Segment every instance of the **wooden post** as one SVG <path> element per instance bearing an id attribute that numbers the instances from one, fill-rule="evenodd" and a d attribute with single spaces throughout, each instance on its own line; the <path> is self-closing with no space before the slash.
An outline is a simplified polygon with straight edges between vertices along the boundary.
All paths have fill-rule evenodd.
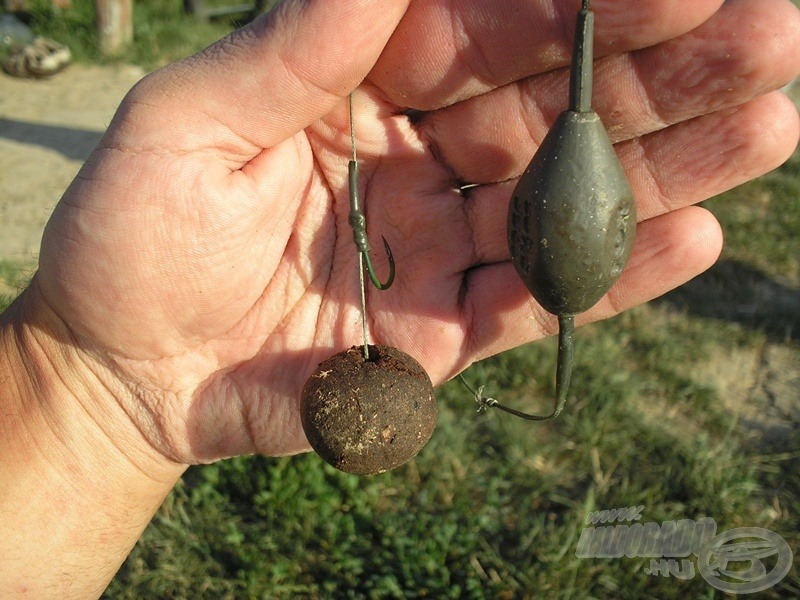
<path id="1" fill-rule="evenodd" d="M 125 49 L 133 40 L 133 21 L 132 17 L 133 7 L 133 0 L 95 0 L 95 5 L 99 38 L 100 50 L 105 55 L 115 55 Z"/>

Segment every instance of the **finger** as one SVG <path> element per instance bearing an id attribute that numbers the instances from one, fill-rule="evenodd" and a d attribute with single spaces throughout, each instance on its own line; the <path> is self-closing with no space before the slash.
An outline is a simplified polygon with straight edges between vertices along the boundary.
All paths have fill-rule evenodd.
<path id="1" fill-rule="evenodd" d="M 421 0 L 412 3 L 370 76 L 371 81 L 383 90 L 387 97 L 400 106 L 426 110 L 449 105 L 532 75 L 569 64 L 576 16 L 581 1 L 530 0 L 525 2 L 509 2 L 505 0 L 465 0 L 461 2 L 446 0 Z M 721 0 L 700 0 L 681 4 L 679 11 L 674 0 L 654 0 L 649 2 L 592 2 L 592 8 L 596 15 L 595 52 L 597 56 L 646 47 L 682 34 L 698 26 L 718 9 Z"/>
<path id="2" fill-rule="evenodd" d="M 640 225 L 631 261 L 620 279 L 597 305 L 579 317 L 580 324 L 606 318 L 637 305 L 648 301 L 682 284 L 710 267 L 717 259 L 721 249 L 722 235 L 716 219 L 706 210 L 698 207 L 687 208 L 646 221 Z M 468 288 L 464 304 L 464 317 L 472 334 L 465 355 L 475 361 L 553 333 L 558 329 L 555 317 L 542 309 L 532 298 L 510 263 L 503 263 L 478 269 L 469 275 Z M 470 363 L 455 366 L 453 375 Z"/>
<path id="3" fill-rule="evenodd" d="M 289 0 L 251 24 L 231 34 L 199 54 L 158 71 L 141 82 L 126 99 L 117 122 L 120 126 L 134 120 L 134 134 L 139 145 L 185 149 L 207 148 L 224 151 L 235 167 L 258 153 L 287 139 L 325 114 L 363 79 L 373 65 L 406 9 L 409 0 Z M 147 130 L 143 132 L 142 121 L 148 124 Z"/>
<path id="4" fill-rule="evenodd" d="M 730 189 L 775 169 L 789 158 L 796 147 L 800 130 L 797 111 L 789 99 L 780 91 L 754 99 L 745 105 L 715 113 L 676 125 L 658 134 L 653 134 L 618 145 L 618 153 L 627 169 L 645 218 L 701 201 Z"/>
<path id="5" fill-rule="evenodd" d="M 787 160 L 796 147 L 800 129 L 800 123 L 794 106 L 780 91 L 754 99 L 743 106 L 707 115 L 634 140 L 618 144 L 616 149 L 630 181 L 637 203 L 639 220 L 645 220 L 705 200 L 772 170 Z M 466 190 L 469 196 L 468 208 L 473 229 L 474 265 L 510 260 L 506 240 L 506 216 L 508 203 L 517 180 L 481 186 Z"/>
<path id="6" fill-rule="evenodd" d="M 789 1 L 742 0 L 725 4 L 719 12 L 695 30 L 677 39 L 637 52 L 612 56 L 598 62 L 596 67 L 593 105 L 602 118 L 614 141 L 626 140 L 696 116 L 741 104 L 760 94 L 777 89 L 800 74 L 800 13 Z M 436 112 L 423 114 L 417 126 L 419 132 L 449 169 L 464 181 L 474 183 L 498 181 L 519 176 L 559 112 L 566 108 L 569 70 L 562 69 L 507 86 Z"/>

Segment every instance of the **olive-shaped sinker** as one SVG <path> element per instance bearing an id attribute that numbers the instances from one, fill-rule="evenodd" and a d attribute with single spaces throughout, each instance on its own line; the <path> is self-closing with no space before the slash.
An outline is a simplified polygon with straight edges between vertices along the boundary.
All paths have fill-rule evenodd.
<path id="1" fill-rule="evenodd" d="M 556 408 L 551 416 L 537 417 L 506 409 L 515 414 L 536 420 L 554 417 L 563 409 L 572 366 L 574 315 L 588 310 L 601 299 L 622 273 L 632 250 L 636 220 L 636 207 L 630 186 L 605 128 L 596 112 L 591 109 L 593 15 L 586 0 L 578 14 L 576 38 L 573 56 L 569 109 L 560 114 L 517 184 L 512 196 L 507 221 L 509 246 L 513 264 L 533 297 L 547 310 L 559 317 L 559 345 Z"/>
<path id="2" fill-rule="evenodd" d="M 572 315 L 586 311 L 598 302 L 620 275 L 631 253 L 636 217 L 636 210 L 631 189 L 600 118 L 594 111 L 580 112 L 569 110 L 561 113 L 514 190 L 508 216 L 508 236 L 513 264 L 532 295 L 546 310 L 557 315 Z"/>

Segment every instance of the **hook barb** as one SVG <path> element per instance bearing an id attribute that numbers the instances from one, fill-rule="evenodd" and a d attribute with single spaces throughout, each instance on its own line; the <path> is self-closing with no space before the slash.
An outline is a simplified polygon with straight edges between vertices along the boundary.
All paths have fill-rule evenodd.
<path id="1" fill-rule="evenodd" d="M 383 243 L 389 266 L 389 274 L 387 279 L 385 282 L 381 283 L 376 274 L 372 265 L 368 248 L 363 254 L 365 261 L 365 266 L 369 277 L 374 286 L 380 290 L 387 290 L 393 283 L 395 278 L 396 270 L 394 258 L 390 247 L 385 237 L 382 236 Z"/>

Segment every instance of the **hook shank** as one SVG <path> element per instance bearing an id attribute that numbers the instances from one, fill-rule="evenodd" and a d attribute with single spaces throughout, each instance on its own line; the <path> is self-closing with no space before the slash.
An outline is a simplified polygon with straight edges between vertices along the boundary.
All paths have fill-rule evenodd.
<path id="1" fill-rule="evenodd" d="M 359 207 L 358 196 L 358 162 L 351 159 L 348 164 L 350 207 L 348 220 L 353 232 L 353 238 L 359 252 L 362 256 L 368 276 L 375 287 L 380 290 L 386 290 L 391 286 L 394 280 L 396 270 L 393 255 L 386 239 L 382 238 L 389 265 L 389 276 L 385 282 L 380 281 L 373 267 L 370 255 L 370 246 L 366 231 L 366 217 Z"/>

